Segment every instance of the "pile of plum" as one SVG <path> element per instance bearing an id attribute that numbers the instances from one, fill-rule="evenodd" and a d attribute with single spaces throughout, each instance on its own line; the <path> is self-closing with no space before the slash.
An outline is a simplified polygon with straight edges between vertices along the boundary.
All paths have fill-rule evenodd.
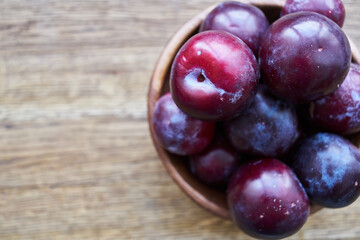
<path id="1" fill-rule="evenodd" d="M 345 17 L 345 11 L 341 0 L 288 0 L 282 10 L 280 18 L 270 25 L 263 12 L 257 7 L 237 2 L 223 2 L 210 12 L 200 27 L 200 32 L 189 39 L 181 48 L 173 61 L 170 78 L 170 93 L 163 95 L 156 104 L 152 121 L 156 135 L 163 148 L 172 153 L 189 157 L 189 166 L 198 179 L 213 187 L 226 189 L 228 205 L 234 221 L 238 227 L 251 236 L 259 238 L 284 238 L 296 232 L 305 224 L 310 212 L 310 202 L 323 207 L 336 208 L 347 206 L 360 196 L 360 150 L 345 138 L 360 131 L 360 66 L 351 62 L 351 51 L 348 39 L 341 28 Z"/>

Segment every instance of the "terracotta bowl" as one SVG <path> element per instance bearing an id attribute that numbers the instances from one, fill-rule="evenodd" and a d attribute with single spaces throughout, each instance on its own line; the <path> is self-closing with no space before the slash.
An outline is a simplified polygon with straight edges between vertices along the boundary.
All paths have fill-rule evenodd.
<path id="1" fill-rule="evenodd" d="M 150 83 L 148 95 L 148 120 L 153 141 L 159 156 L 168 172 L 174 180 L 186 194 L 201 206 L 213 213 L 225 219 L 231 220 L 231 216 L 227 205 L 225 192 L 211 188 L 201 182 L 191 174 L 186 158 L 169 153 L 161 147 L 157 138 L 154 133 L 154 127 L 152 123 L 153 112 L 156 101 L 165 93 L 169 91 L 169 80 L 171 65 L 174 58 L 179 48 L 192 36 L 197 33 L 200 25 L 206 16 L 216 5 L 214 5 L 201 12 L 181 27 L 170 40 L 164 49 L 155 67 Z M 240 2 L 250 3 L 260 8 L 265 14 L 270 22 L 272 22 L 279 18 L 281 9 L 284 4 L 285 0 L 244 0 Z M 360 53 L 354 44 L 350 40 L 352 51 L 353 61 L 358 63 L 360 59 Z M 354 144 L 359 147 L 360 143 L 360 134 L 351 138 Z M 321 208 L 317 206 L 311 206 L 312 214 Z"/>

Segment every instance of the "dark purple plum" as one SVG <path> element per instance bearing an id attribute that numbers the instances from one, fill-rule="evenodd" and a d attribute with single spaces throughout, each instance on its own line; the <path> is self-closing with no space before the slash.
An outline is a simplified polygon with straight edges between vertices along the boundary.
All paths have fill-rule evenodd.
<path id="1" fill-rule="evenodd" d="M 215 129 L 215 123 L 200 120 L 189 117 L 178 108 L 172 99 L 170 93 L 167 93 L 158 100 L 155 106 L 153 118 L 153 122 L 155 133 L 162 147 L 172 153 L 180 155 L 188 155 L 198 153 L 207 147 L 210 143 L 212 141 Z"/>
<path id="2" fill-rule="evenodd" d="M 344 135 L 351 134 L 360 131 L 360 66 L 356 64 L 352 64 L 349 72 L 345 80 L 339 89 L 325 97 L 314 102 L 310 106 L 310 114 L 313 121 L 319 126 L 329 131 Z"/>
<path id="3" fill-rule="evenodd" d="M 338 208 L 347 206 L 356 200 L 360 194 L 360 150 L 358 149 L 347 140 L 337 135 L 328 133 L 319 133 L 307 139 L 302 143 L 297 151 L 293 154 L 292 165 L 294 171 L 302 183 L 310 198 L 313 202 L 319 205 L 330 208 Z"/>
<path id="4" fill-rule="evenodd" d="M 302 11 L 309 11 L 316 12 L 325 16 L 332 20 L 336 23 L 341 27 L 343 26 L 345 18 L 345 9 L 343 4 L 341 0 L 287 0 L 283 8 L 282 7 L 281 15 L 283 16 L 287 14 Z"/>
<path id="5" fill-rule="evenodd" d="M 238 167 L 242 159 L 239 153 L 227 142 L 225 137 L 220 136 L 216 134 L 214 141 L 206 149 L 199 153 L 194 155 L 190 156 L 190 165 L 192 173 L 198 177 L 201 181 L 209 185 L 217 187 L 223 187 L 227 185 L 233 173 Z"/>
<path id="6" fill-rule="evenodd" d="M 216 31 L 212 30 L 196 34 L 185 43 L 178 52 L 174 60 L 171 71 L 170 82 L 171 93 L 174 100 L 181 110 L 193 117 L 204 120 L 211 120 L 218 121 L 233 118 L 249 105 L 255 94 L 259 78 L 259 71 L 255 56 L 245 43 L 234 35 L 221 31 Z"/>
<path id="7" fill-rule="evenodd" d="M 259 85 L 259 89 L 252 104 L 242 113 L 236 118 L 230 120 L 225 123 L 226 134 L 232 145 L 239 151 L 254 156 L 273 157 L 282 156 L 288 152 L 299 136 L 298 120 L 295 108 L 292 104 L 274 97 L 268 89 L 264 85 Z"/>
<path id="8" fill-rule="evenodd" d="M 256 238 L 267 239 L 274 239 L 283 238 L 291 235 L 298 231 L 304 224 L 309 216 L 310 210 L 308 197 L 296 176 L 288 166 L 276 159 L 262 159 L 241 166 L 234 174 L 230 181 L 227 194 L 229 207 L 234 221 L 238 227 L 248 234 Z"/>
<path id="9" fill-rule="evenodd" d="M 348 39 L 340 27 L 331 20 L 319 14 L 312 12 L 298 12 L 284 16 L 272 24 L 265 33 L 260 45 L 259 54 L 259 62 L 263 79 L 273 93 L 278 96 L 292 102 L 299 103 L 308 103 L 323 97 L 336 90 L 344 80 L 349 70 L 351 61 L 351 51 Z"/>
<path id="10" fill-rule="evenodd" d="M 228 32 L 238 37 L 246 43 L 248 47 L 252 50 L 255 56 L 257 56 L 259 44 L 262 36 L 268 27 L 269 23 L 266 17 L 262 11 L 258 8 L 252 5 L 242 3 L 233 1 L 227 1 L 220 4 L 208 14 L 201 26 L 199 31 L 216 30 L 220 30 Z"/>

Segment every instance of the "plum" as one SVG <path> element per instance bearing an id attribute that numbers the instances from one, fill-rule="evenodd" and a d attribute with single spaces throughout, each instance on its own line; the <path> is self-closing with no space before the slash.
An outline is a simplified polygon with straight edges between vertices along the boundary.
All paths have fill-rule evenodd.
<path id="1" fill-rule="evenodd" d="M 279 160 L 270 158 L 259 159 L 259 160 L 242 165 L 234 174 L 230 181 L 227 194 L 229 207 L 234 221 L 238 227 L 248 234 L 254 237 L 264 239 L 274 239 L 283 238 L 291 235 L 298 231 L 305 223 L 310 213 L 309 200 L 301 184 L 291 169 Z"/>
<path id="2" fill-rule="evenodd" d="M 190 156 L 190 166 L 192 173 L 198 177 L 201 181 L 209 185 L 217 187 L 225 187 L 228 183 L 231 177 L 234 172 L 238 167 L 243 159 L 239 153 L 230 145 L 224 136 L 217 134 L 214 140 L 206 149 L 199 153 L 194 155 Z"/>
<path id="3" fill-rule="evenodd" d="M 347 140 L 337 135 L 329 133 L 319 133 L 306 139 L 294 153 L 292 159 L 292 167 L 313 202 L 319 205 L 330 208 L 338 208 L 347 206 L 356 200 L 360 194 L 360 150 Z"/>
<path id="4" fill-rule="evenodd" d="M 314 123 L 326 130 L 334 132 L 343 135 L 353 134 L 360 131 L 360 66 L 356 64 L 352 64 L 349 72 L 341 87 L 324 98 L 318 100 L 310 104 L 310 116 Z"/>
<path id="5" fill-rule="evenodd" d="M 152 118 L 155 133 L 162 147 L 172 153 L 180 155 L 188 155 L 197 153 L 201 151 L 209 145 L 213 138 L 215 130 L 215 123 L 200 120 L 189 117 L 178 108 L 172 99 L 170 93 L 167 93 L 160 98 L 155 105 L 153 119 Z"/>
<path id="6" fill-rule="evenodd" d="M 253 52 L 257 57 L 259 44 L 262 36 L 268 27 L 269 23 L 266 17 L 262 11 L 255 6 L 238 2 L 232 1 L 227 1 L 220 4 L 207 15 L 200 28 L 200 31 L 215 30 L 220 30 L 228 32 L 238 37 L 246 43 Z"/>
<path id="7" fill-rule="evenodd" d="M 239 116 L 226 122 L 225 125 L 227 136 L 233 146 L 239 151 L 254 156 L 273 157 L 282 156 L 287 153 L 300 135 L 297 116 L 295 108 L 292 104 L 284 101 L 273 96 L 269 90 L 263 85 L 259 85 L 259 89 L 252 104 Z"/>
<path id="8" fill-rule="evenodd" d="M 287 14 L 302 11 L 311 11 L 316 12 L 325 16 L 332 20 L 336 23 L 341 27 L 343 26 L 345 18 L 345 9 L 343 4 L 341 0 L 287 0 L 283 8 L 282 7 L 281 15 L 283 16 Z"/>
<path id="9" fill-rule="evenodd" d="M 272 92 L 283 99 L 297 103 L 309 103 L 320 98 L 324 97 L 337 89 L 344 80 L 349 70 L 351 61 L 351 51 L 349 42 L 345 34 L 339 26 L 331 20 L 322 15 L 312 12 L 299 12 L 286 15 L 272 24 L 265 33 L 260 45 L 259 54 L 259 61 L 262 77 Z"/>
<path id="10" fill-rule="evenodd" d="M 181 48 L 178 52 L 175 58 L 171 69 L 170 84 L 171 93 L 174 100 L 181 110 L 193 117 L 204 120 L 220 121 L 235 117 L 249 105 L 255 94 L 259 78 L 259 69 L 254 55 L 247 45 L 241 40 L 232 34 L 221 31 L 212 30 L 199 33 L 188 40 Z"/>

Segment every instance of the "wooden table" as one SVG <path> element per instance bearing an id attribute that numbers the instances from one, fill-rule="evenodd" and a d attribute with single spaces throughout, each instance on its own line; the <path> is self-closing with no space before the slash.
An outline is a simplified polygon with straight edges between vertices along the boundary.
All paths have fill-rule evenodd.
<path id="1" fill-rule="evenodd" d="M 0 239 L 180 239 L 248 239 L 231 222 L 222 220 L 201 208 L 186 196 L 169 177 L 158 158 L 149 135 L 147 120 L 146 98 L 149 80 L 156 61 L 162 49 L 168 40 L 181 25 L 207 6 L 218 2 L 209 0 L 188 1 L 172 0 L 128 0 L 48 1 L 0 0 Z M 323 210 L 311 217 L 302 230 L 291 239 L 360 239 L 360 200 L 349 207 L 337 210 Z M 347 12 L 345 30 L 360 48 L 360 2 L 356 0 L 344 0 Z"/>

